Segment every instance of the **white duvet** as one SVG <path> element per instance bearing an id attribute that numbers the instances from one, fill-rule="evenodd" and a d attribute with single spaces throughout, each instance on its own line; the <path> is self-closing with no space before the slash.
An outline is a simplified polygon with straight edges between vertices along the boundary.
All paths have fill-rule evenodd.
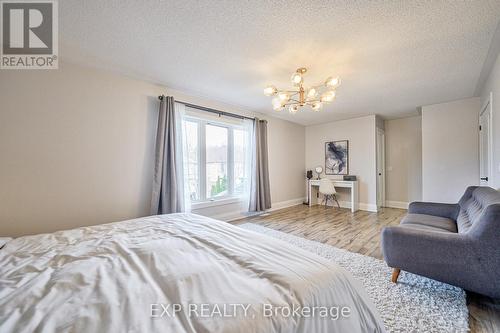
<path id="1" fill-rule="evenodd" d="M 237 332 L 384 332 L 383 324 L 377 312 L 360 284 L 344 269 L 316 255 L 297 248 L 287 243 L 222 222 L 191 214 L 170 214 L 19 238 L 9 241 L 0 252 L 0 332 Z"/>

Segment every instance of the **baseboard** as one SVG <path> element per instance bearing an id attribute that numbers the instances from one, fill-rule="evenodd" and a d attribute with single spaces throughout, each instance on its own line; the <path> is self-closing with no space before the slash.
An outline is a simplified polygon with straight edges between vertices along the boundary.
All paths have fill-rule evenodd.
<path id="1" fill-rule="evenodd" d="M 281 209 L 282 209 L 302 204 L 307 199 L 303 198 L 299 198 L 280 202 L 272 203 L 272 207 L 268 210 L 264 212 L 245 213 L 238 211 L 226 212 L 226 213 L 209 216 L 212 218 L 223 221 L 230 222 L 245 218 L 251 216 L 260 215 Z"/>
<path id="2" fill-rule="evenodd" d="M 377 206 L 376 204 L 372 204 L 360 203 L 358 205 L 359 210 L 367 211 L 372 212 L 376 212 L 378 211 Z M 346 208 L 350 209 L 351 207 L 351 202 L 349 201 L 339 201 L 339 204 L 341 208 Z M 333 206 L 333 202 L 332 204 L 330 201 L 329 206 Z"/>
<path id="3" fill-rule="evenodd" d="M 394 201 L 387 201 L 386 199 L 385 206 L 386 207 L 393 208 L 404 209 L 408 209 L 409 204 L 408 202 Z"/>
<path id="4" fill-rule="evenodd" d="M 296 198 L 298 199 L 294 199 L 280 202 L 274 203 L 272 205 L 271 209 L 267 210 L 267 212 L 271 212 L 277 210 L 294 206 L 302 204 L 308 199 L 305 198 Z"/>
<path id="5" fill-rule="evenodd" d="M 373 212 L 377 212 L 378 210 L 377 205 L 375 204 L 373 204 L 359 203 L 359 209 L 365 211 Z"/>

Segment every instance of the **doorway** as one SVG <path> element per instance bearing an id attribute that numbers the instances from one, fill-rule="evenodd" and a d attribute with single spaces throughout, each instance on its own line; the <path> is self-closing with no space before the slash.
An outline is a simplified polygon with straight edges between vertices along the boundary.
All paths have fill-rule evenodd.
<path id="1" fill-rule="evenodd" d="M 385 206 L 385 131 L 377 127 L 376 138 L 376 153 L 377 155 L 376 160 L 377 194 L 377 210 Z"/>
<path id="2" fill-rule="evenodd" d="M 479 152 L 480 178 L 479 182 L 481 186 L 489 186 L 491 181 L 492 167 L 492 130 L 491 126 L 492 112 L 492 93 L 490 93 L 489 98 L 484 106 L 481 110 L 479 120 L 479 145 L 480 143 Z"/>

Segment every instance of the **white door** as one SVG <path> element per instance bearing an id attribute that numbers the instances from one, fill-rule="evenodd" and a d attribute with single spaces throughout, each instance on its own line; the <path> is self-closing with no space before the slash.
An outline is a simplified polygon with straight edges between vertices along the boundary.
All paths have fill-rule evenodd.
<path id="1" fill-rule="evenodd" d="M 385 132 L 381 129 L 377 128 L 376 148 L 377 152 L 376 170 L 377 182 L 377 208 L 385 207 Z"/>
<path id="2" fill-rule="evenodd" d="M 491 96 L 485 107 L 482 109 L 479 120 L 479 125 L 480 161 L 480 186 L 488 186 L 491 178 L 491 157 L 491 133 Z"/>

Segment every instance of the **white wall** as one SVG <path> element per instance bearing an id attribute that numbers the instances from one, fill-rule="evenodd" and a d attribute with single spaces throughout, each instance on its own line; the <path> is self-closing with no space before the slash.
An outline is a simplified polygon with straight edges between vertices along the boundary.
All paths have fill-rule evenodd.
<path id="1" fill-rule="evenodd" d="M 311 126 L 306 127 L 306 169 L 314 170 L 315 167 L 319 165 L 325 168 L 325 143 L 329 141 L 345 140 L 349 140 L 349 174 L 358 176 L 360 208 L 366 210 L 376 211 L 376 133 L 376 117 L 373 115 L 364 117 Z M 340 193 L 341 201 L 349 201 L 346 193 Z M 330 178 L 340 178 L 343 176 L 327 176 Z M 336 189 L 340 192 L 343 189 Z"/>
<path id="2" fill-rule="evenodd" d="M 492 104 L 493 108 L 492 124 L 493 136 L 492 148 L 493 152 L 493 167 L 491 181 L 489 182 L 490 186 L 500 190 L 500 55 L 498 55 L 493 68 L 484 86 L 481 91 L 481 106 L 484 106 L 488 99 L 491 91 L 493 94 L 493 100 Z"/>
<path id="3" fill-rule="evenodd" d="M 85 68 L 61 62 L 59 70 L 29 71 L 1 71 L 0 81 L 0 236 L 16 236 L 96 224 L 149 215 L 158 95 L 164 93 L 173 95 L 180 100 L 237 113 L 249 113 L 232 106 L 186 95 L 157 85 L 120 76 L 103 71 Z M 270 117 L 262 117 L 268 119 L 271 188 L 274 207 L 301 201 L 304 196 L 303 186 L 305 130 L 303 126 Z M 240 210 L 236 203 L 200 212 L 219 217 L 233 217 Z"/>
<path id="4" fill-rule="evenodd" d="M 478 121 L 480 105 L 480 98 L 471 98 L 450 102 L 422 107 L 422 148 L 423 200 L 427 201 L 448 202 L 457 202 L 465 190 L 467 186 L 479 184 L 479 158 Z"/>
<path id="5" fill-rule="evenodd" d="M 386 205 L 390 207 L 406 208 L 409 202 L 422 200 L 422 120 L 420 115 L 414 117 L 410 117 L 385 121 L 386 165 Z"/>

